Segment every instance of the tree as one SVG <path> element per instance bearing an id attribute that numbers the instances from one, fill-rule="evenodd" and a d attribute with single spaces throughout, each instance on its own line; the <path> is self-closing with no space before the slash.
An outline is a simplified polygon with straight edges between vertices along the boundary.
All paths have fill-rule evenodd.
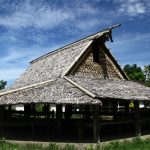
<path id="1" fill-rule="evenodd" d="M 145 76 L 146 80 L 145 78 L 146 85 L 150 86 L 150 65 L 145 65 L 144 67 L 144 71 L 143 69 Z"/>
<path id="2" fill-rule="evenodd" d="M 128 65 L 125 65 L 123 69 L 130 79 L 131 80 L 137 81 L 145 83 L 145 77 L 144 73 L 141 68 L 142 67 L 140 67 L 135 64 L 131 65 L 127 64 Z"/>
<path id="3" fill-rule="evenodd" d="M 7 83 L 7 81 L 5 81 L 1 80 L 0 83 L 0 90 L 4 89 Z"/>

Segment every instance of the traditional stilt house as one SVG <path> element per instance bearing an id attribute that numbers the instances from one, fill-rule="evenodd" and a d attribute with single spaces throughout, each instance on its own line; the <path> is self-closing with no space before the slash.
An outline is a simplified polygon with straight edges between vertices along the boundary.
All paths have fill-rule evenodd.
<path id="1" fill-rule="evenodd" d="M 9 89 L 0 92 L 0 135 L 9 139 L 44 140 L 54 140 L 58 141 L 62 140 L 83 141 L 92 141 L 97 142 L 112 139 L 146 134 L 150 133 L 150 107 L 149 103 L 150 97 L 150 88 L 135 82 L 129 80 L 127 76 L 121 68 L 106 46 L 105 42 L 112 39 L 111 32 L 117 25 L 80 40 L 42 56 L 30 62 L 30 66 L 14 83 Z M 23 105 L 25 111 L 18 111 L 12 109 L 14 105 Z M 140 102 L 144 102 L 144 108 L 139 108 Z"/>

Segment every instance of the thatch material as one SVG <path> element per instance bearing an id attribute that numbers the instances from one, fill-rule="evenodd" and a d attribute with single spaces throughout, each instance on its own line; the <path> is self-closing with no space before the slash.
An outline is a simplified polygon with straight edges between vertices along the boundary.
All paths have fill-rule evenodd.
<path id="1" fill-rule="evenodd" d="M 77 57 L 85 46 L 87 45 L 89 41 L 78 45 L 77 44 L 72 47 L 68 48 L 58 52 L 59 53 L 54 53 L 51 55 L 50 55 L 47 57 L 42 58 L 32 63 L 30 67 L 26 70 L 24 74 L 22 74 L 20 78 L 17 80 L 15 82 L 12 87 L 15 88 L 17 88 L 40 82 L 48 80 L 55 79 L 62 76 L 63 72 L 66 71 L 70 64 L 70 63 L 74 61 L 75 57 Z"/>
<path id="2" fill-rule="evenodd" d="M 17 88 L 44 81 L 58 78 L 62 76 L 74 61 L 80 54 L 86 46 L 90 43 L 91 43 L 91 39 L 95 38 L 97 36 L 104 36 L 109 32 L 107 29 L 106 31 L 100 32 L 96 34 L 82 40 L 69 45 L 59 49 L 56 51 L 49 53 L 48 54 L 36 59 L 35 60 L 31 62 L 31 64 L 27 70 L 17 79 L 11 88 Z"/>
<path id="3" fill-rule="evenodd" d="M 0 104 L 2 105 L 7 104 L 17 104 L 36 103 L 41 103 L 62 104 L 101 104 L 101 101 L 97 99 L 97 100 L 90 97 L 88 95 L 72 85 L 64 79 L 60 78 L 52 82 L 48 82 L 43 85 L 40 84 L 36 86 L 27 88 L 22 90 L 20 90 L 13 92 L 0 96 Z"/>
<path id="4" fill-rule="evenodd" d="M 99 63 L 93 62 L 93 55 L 91 51 L 92 51 L 92 47 L 90 51 L 77 68 L 72 71 L 71 74 L 75 76 L 94 77 L 95 79 L 95 77 L 101 79 L 120 79 L 125 80 L 123 76 L 112 62 L 110 58 L 106 55 L 107 54 L 103 52 L 102 49 L 99 51 L 99 55 L 100 59 L 99 58 Z"/>
<path id="5" fill-rule="evenodd" d="M 90 78 L 73 76 L 69 76 L 70 79 L 79 84 L 83 87 L 87 89 L 92 93 L 98 96 L 97 97 L 97 98 L 102 99 L 112 99 L 129 100 L 150 100 L 150 88 L 136 82 L 123 80 L 117 80 L 109 79 L 105 80 L 97 78 Z"/>

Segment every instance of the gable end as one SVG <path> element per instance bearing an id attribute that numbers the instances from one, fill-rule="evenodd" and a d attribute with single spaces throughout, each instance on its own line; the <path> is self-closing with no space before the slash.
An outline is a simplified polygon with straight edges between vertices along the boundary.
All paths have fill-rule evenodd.
<path id="1" fill-rule="evenodd" d="M 76 76 L 81 76 L 94 78 L 105 79 L 122 79 L 120 80 L 126 79 L 122 73 L 118 68 L 114 62 L 106 52 L 106 49 L 104 49 L 105 47 L 104 42 L 101 42 L 97 40 L 95 40 L 94 42 L 93 40 L 92 46 L 87 49 L 87 53 L 84 54 L 87 54 L 81 57 L 83 58 L 80 58 L 78 66 L 74 67 L 74 68 L 70 74 Z M 109 54 L 109 51 L 108 52 Z"/>

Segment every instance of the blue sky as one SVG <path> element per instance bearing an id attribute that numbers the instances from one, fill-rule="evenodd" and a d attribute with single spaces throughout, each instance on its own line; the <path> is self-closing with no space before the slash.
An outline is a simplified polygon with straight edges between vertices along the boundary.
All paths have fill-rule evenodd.
<path id="1" fill-rule="evenodd" d="M 41 55 L 65 45 L 69 43 L 94 33 L 118 23 L 122 23 L 121 27 L 113 31 L 113 35 L 114 43 L 107 43 L 108 46 L 120 65 L 131 64 L 135 63 L 141 66 L 143 66 L 150 63 L 150 18 L 150 0 L 0 0 L 0 79 L 7 80 L 9 85 L 22 73 L 23 73 L 29 64 L 29 61 Z"/>

